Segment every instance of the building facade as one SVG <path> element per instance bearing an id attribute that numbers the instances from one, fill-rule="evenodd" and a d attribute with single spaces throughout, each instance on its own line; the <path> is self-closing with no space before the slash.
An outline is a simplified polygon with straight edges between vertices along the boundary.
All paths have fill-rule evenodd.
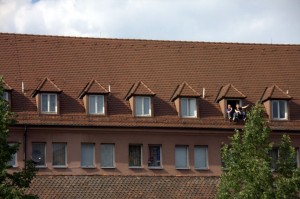
<path id="1" fill-rule="evenodd" d="M 39 169 L 38 176 L 116 176 L 207 177 L 218 176 L 222 173 L 220 150 L 223 144 L 228 142 L 228 137 L 237 129 L 242 129 L 246 118 L 240 117 L 234 121 L 228 117 L 227 108 L 229 103 L 235 110 L 237 104 L 241 106 L 249 105 L 247 109 L 256 103 L 262 103 L 265 108 L 265 116 L 272 130 L 271 138 L 276 145 L 284 133 L 289 134 L 296 148 L 300 147 L 300 45 L 247 44 L 196 42 L 85 38 L 12 34 L 0 33 L 0 73 L 3 77 L 5 91 L 3 96 L 10 104 L 11 110 L 16 113 L 18 123 L 10 127 L 10 143 L 20 142 L 20 149 L 11 162 L 12 170 L 17 170 L 23 167 L 23 158 L 34 160 Z"/>

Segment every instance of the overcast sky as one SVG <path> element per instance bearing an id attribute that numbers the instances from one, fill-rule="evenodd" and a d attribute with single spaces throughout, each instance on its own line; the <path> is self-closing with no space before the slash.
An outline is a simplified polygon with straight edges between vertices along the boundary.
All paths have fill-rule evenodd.
<path id="1" fill-rule="evenodd" d="M 75 36 L 81 36 L 115 38 L 153 39 L 224 42 L 300 44 L 300 0 L 0 0 L 0 32 L 52 35 Z"/>

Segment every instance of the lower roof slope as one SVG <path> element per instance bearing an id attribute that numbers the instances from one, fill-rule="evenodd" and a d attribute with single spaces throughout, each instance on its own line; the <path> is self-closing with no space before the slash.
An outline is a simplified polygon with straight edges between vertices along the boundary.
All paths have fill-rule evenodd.
<path id="1" fill-rule="evenodd" d="M 219 177 L 174 177 L 142 176 L 138 177 L 134 176 L 36 176 L 32 182 L 30 188 L 26 190 L 26 193 L 37 194 L 42 199 L 58 198 L 73 199 L 112 198 L 118 199 L 121 198 L 141 198 L 145 199 L 149 198 L 182 199 L 193 199 L 191 198 L 211 199 L 215 198 L 219 181 Z"/>
<path id="2" fill-rule="evenodd" d="M 300 120 L 300 45 L 243 44 L 233 43 L 190 42 L 117 39 L 83 38 L 51 36 L 25 35 L 0 33 L 0 73 L 4 78 L 5 82 L 13 89 L 12 104 L 12 111 L 17 112 L 19 123 L 64 125 L 62 124 L 77 124 L 105 126 L 109 123 L 113 125 L 116 120 L 116 126 L 145 126 L 190 127 L 190 123 L 197 123 L 215 128 L 219 126 L 212 124 L 213 119 L 222 129 L 225 124 L 218 121 L 224 118 L 219 104 L 215 102 L 218 92 L 222 86 L 232 84 L 242 93 L 246 96 L 245 104 L 254 104 L 260 99 L 267 87 L 276 85 L 291 96 L 290 107 L 290 116 L 291 122 L 281 123 L 285 128 L 299 126 Z M 83 100 L 78 97 L 86 85 L 91 79 L 95 79 L 105 88 L 110 88 L 112 92 L 108 95 L 107 118 L 91 118 L 86 115 Z M 37 111 L 36 100 L 30 96 L 42 80 L 47 77 L 62 91 L 60 101 L 60 115 L 40 117 Z M 176 89 L 184 81 L 198 93 L 202 94 L 205 87 L 205 98 L 199 98 L 199 118 L 187 120 L 179 119 L 174 103 L 170 100 Z M 154 108 L 154 118 L 133 118 L 129 102 L 124 99 L 129 91 L 133 84 L 141 81 L 157 95 L 153 98 Z M 22 81 L 24 88 L 24 93 L 22 93 Z"/>

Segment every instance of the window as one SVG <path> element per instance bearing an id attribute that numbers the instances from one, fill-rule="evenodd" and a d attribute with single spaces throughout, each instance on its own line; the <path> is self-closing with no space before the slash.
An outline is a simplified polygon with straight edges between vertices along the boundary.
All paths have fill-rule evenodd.
<path id="1" fill-rule="evenodd" d="M 207 146 L 195 146 L 194 149 L 194 157 L 195 165 L 195 169 L 208 169 L 208 165 L 207 152 Z"/>
<path id="2" fill-rule="evenodd" d="M 6 165 L 13 167 L 17 167 L 17 151 L 16 153 L 12 155 L 12 159 L 6 163 L 8 164 Z M 16 144 L 17 143 L 9 143 L 9 146 L 12 146 Z"/>
<path id="3" fill-rule="evenodd" d="M 270 161 L 271 165 L 271 170 L 274 171 L 276 169 L 277 163 L 279 156 L 279 150 L 276 146 L 276 148 L 272 148 L 270 152 L 269 151 L 269 155 L 271 158 L 271 163 Z"/>
<path id="4" fill-rule="evenodd" d="M 283 100 L 273 100 L 272 103 L 272 118 L 275 119 L 287 119 L 287 101 Z"/>
<path id="5" fill-rule="evenodd" d="M 187 169 L 189 168 L 188 159 L 188 146 L 176 146 L 175 149 L 175 163 L 176 169 Z"/>
<path id="6" fill-rule="evenodd" d="M 81 146 L 81 167 L 95 167 L 94 162 L 94 151 L 95 147 L 93 143 L 82 143 Z"/>
<path id="7" fill-rule="evenodd" d="M 9 100 L 8 97 L 8 92 L 4 91 L 2 95 L 4 96 L 2 96 L 4 100 L 8 101 Z"/>
<path id="8" fill-rule="evenodd" d="M 44 113 L 51 113 L 56 114 L 57 112 L 57 94 L 41 94 L 41 112 Z"/>
<path id="9" fill-rule="evenodd" d="M 142 146 L 140 145 L 129 145 L 129 167 L 133 168 L 137 168 L 142 167 Z"/>
<path id="10" fill-rule="evenodd" d="M 184 117 L 190 117 L 194 118 L 197 117 L 197 110 L 196 99 L 194 98 L 181 98 L 181 116 Z"/>
<path id="11" fill-rule="evenodd" d="M 151 116 L 151 98 L 149 97 L 140 96 L 136 96 L 135 99 L 135 115 L 138 116 Z"/>
<path id="12" fill-rule="evenodd" d="M 88 96 L 89 100 L 89 114 L 94 114 L 103 115 L 105 113 L 104 106 L 104 96 L 102 95 L 90 95 Z"/>
<path id="13" fill-rule="evenodd" d="M 113 168 L 115 167 L 115 163 L 114 146 L 115 148 L 114 144 L 101 144 L 101 167 L 104 168 Z"/>
<path id="14" fill-rule="evenodd" d="M 161 166 L 161 146 L 159 145 L 149 145 L 149 152 L 148 167 L 155 168 L 161 168 L 162 164 Z"/>
<path id="15" fill-rule="evenodd" d="M 53 151 L 53 166 L 56 167 L 66 167 L 67 165 L 66 163 L 67 161 L 66 153 L 67 155 L 66 146 L 67 146 L 66 143 L 53 143 L 53 147 L 52 145 Z"/>
<path id="16" fill-rule="evenodd" d="M 37 168 L 38 167 L 44 167 L 46 166 L 45 159 L 45 151 L 46 153 L 45 148 L 46 144 L 44 143 L 32 143 L 32 159 L 34 162 Z"/>

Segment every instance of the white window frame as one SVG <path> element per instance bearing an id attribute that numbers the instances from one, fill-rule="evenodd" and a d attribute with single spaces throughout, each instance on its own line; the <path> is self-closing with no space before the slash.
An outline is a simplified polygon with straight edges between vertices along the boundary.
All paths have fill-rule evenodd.
<path id="1" fill-rule="evenodd" d="M 116 166 L 115 159 L 115 144 L 107 143 L 101 143 L 101 157 L 100 159 L 101 163 L 100 161 L 101 167 L 101 168 L 106 169 L 114 168 L 116 167 L 115 164 Z M 112 153 L 113 157 L 112 156 L 113 161 L 113 165 L 111 166 L 103 166 L 102 163 L 103 163 L 102 160 L 102 146 L 104 145 L 111 145 L 113 146 L 112 151 L 113 149 Z"/>
<path id="2" fill-rule="evenodd" d="M 195 145 L 194 148 L 194 165 L 196 170 L 207 170 L 209 169 L 208 156 L 208 146 L 206 145 Z M 205 164 L 206 163 L 205 167 L 196 167 L 196 156 L 200 154 L 196 154 L 196 150 L 195 149 L 197 148 L 204 148 L 205 150 L 205 160 L 206 158 L 205 162 L 206 160 Z"/>
<path id="3" fill-rule="evenodd" d="M 53 142 L 52 145 L 52 167 L 55 168 L 66 168 L 68 167 L 67 160 L 67 143 L 65 142 Z M 64 144 L 65 152 L 65 161 L 64 159 L 65 164 L 63 165 L 54 165 L 53 162 L 54 154 L 53 145 L 56 144 Z"/>
<path id="4" fill-rule="evenodd" d="M 14 159 L 14 163 L 11 165 L 12 164 L 7 164 L 13 168 L 19 167 L 17 165 L 17 156 L 18 150 L 15 154 L 14 153 L 12 157 L 14 157 L 11 159 Z M 10 147 L 11 146 L 16 144 L 18 143 L 8 143 Z M 9 163 L 11 160 L 8 162 Z"/>
<path id="5" fill-rule="evenodd" d="M 197 99 L 195 98 L 187 98 L 183 97 L 185 98 L 180 98 L 180 114 L 182 118 L 197 118 L 198 112 Z M 191 101 L 195 101 L 195 109 L 193 115 L 191 115 L 190 110 L 190 105 Z M 184 115 L 182 110 L 183 108 L 183 101 L 185 100 L 187 101 L 186 105 L 187 103 L 187 107 L 185 107 L 186 111 L 187 111 L 187 115 Z"/>
<path id="6" fill-rule="evenodd" d="M 91 115 L 105 115 L 105 100 L 104 95 L 88 95 L 88 113 Z M 103 103 L 102 109 L 102 111 L 101 113 L 98 109 L 98 98 L 103 98 L 101 99 Z M 91 104 L 91 98 L 94 97 L 95 97 L 95 104 Z M 91 108 L 93 105 L 95 109 L 95 113 L 91 113 Z"/>
<path id="7" fill-rule="evenodd" d="M 160 166 L 149 166 L 149 162 L 148 164 L 148 168 L 151 169 L 162 169 L 163 168 L 162 161 L 162 146 L 160 145 L 150 144 L 149 146 L 148 144 L 149 156 L 148 158 L 150 158 L 150 147 L 159 147 L 160 151 L 160 161 L 159 159 L 160 163 Z"/>
<path id="8" fill-rule="evenodd" d="M 187 145 L 176 145 L 175 148 L 175 168 L 178 170 L 183 170 L 190 169 L 189 158 L 189 146 Z M 180 148 L 178 147 L 185 147 L 186 149 L 186 160 L 187 166 L 185 167 L 178 167 L 176 164 L 176 159 L 177 157 L 176 152 L 177 154 L 176 149 L 176 148 Z"/>
<path id="9" fill-rule="evenodd" d="M 271 100 L 271 105 L 272 119 L 275 120 L 287 120 L 288 118 L 288 108 L 287 101 L 285 100 Z M 280 102 L 284 102 L 285 114 L 284 112 L 285 117 L 284 118 L 280 118 Z M 278 106 L 277 109 L 278 113 L 278 117 L 274 117 L 273 108 L 275 102 L 277 102 Z"/>
<path id="10" fill-rule="evenodd" d="M 150 109 L 152 109 L 151 104 L 151 99 L 152 101 L 151 97 L 147 96 L 135 96 L 135 116 L 142 117 L 150 117 L 151 115 L 152 110 Z M 146 98 L 149 99 L 149 113 L 147 114 L 145 114 L 145 100 Z M 139 114 L 138 113 L 138 108 L 141 108 L 142 110 L 141 112 L 143 113 Z M 141 104 L 138 104 L 138 99 L 140 98 L 141 100 Z"/>
<path id="11" fill-rule="evenodd" d="M 95 165 L 95 144 L 93 143 L 81 143 L 81 168 L 93 168 L 97 167 Z M 82 148 L 83 148 L 82 146 L 83 144 L 90 145 L 94 146 L 93 147 L 93 149 L 92 154 L 93 152 L 92 157 L 93 157 L 92 164 L 90 165 L 83 165 L 82 162 L 82 154 L 83 156 L 82 151 L 83 153 Z"/>
<path id="12" fill-rule="evenodd" d="M 40 107 L 41 113 L 46 114 L 57 114 L 57 109 L 58 111 L 57 104 L 58 104 L 57 99 L 57 94 L 53 93 L 41 93 L 40 96 Z M 49 106 L 51 106 L 50 97 L 51 95 L 55 96 L 55 111 L 50 111 L 51 107 Z M 43 103 L 42 100 L 43 96 L 47 96 L 47 110 L 45 111 L 43 110 L 42 103 Z"/>
<path id="13" fill-rule="evenodd" d="M 44 142 L 32 142 L 32 151 L 33 149 L 33 145 L 36 144 L 43 144 L 44 146 L 44 161 L 45 161 L 43 165 L 35 165 L 36 168 L 46 168 L 47 166 L 46 162 L 47 158 L 46 160 L 46 153 L 47 155 L 46 150 L 46 143 Z M 33 150 L 31 153 L 32 155 Z"/>
<path id="14" fill-rule="evenodd" d="M 8 102 L 9 100 L 9 93 L 7 91 L 3 91 L 2 96 L 3 94 L 2 98 Z"/>
<path id="15" fill-rule="evenodd" d="M 143 145 L 139 144 L 129 144 L 128 150 L 129 160 L 128 162 L 129 168 L 138 169 L 143 168 Z M 140 148 L 140 159 L 141 165 L 139 166 L 130 166 L 130 146 L 139 146 Z"/>

